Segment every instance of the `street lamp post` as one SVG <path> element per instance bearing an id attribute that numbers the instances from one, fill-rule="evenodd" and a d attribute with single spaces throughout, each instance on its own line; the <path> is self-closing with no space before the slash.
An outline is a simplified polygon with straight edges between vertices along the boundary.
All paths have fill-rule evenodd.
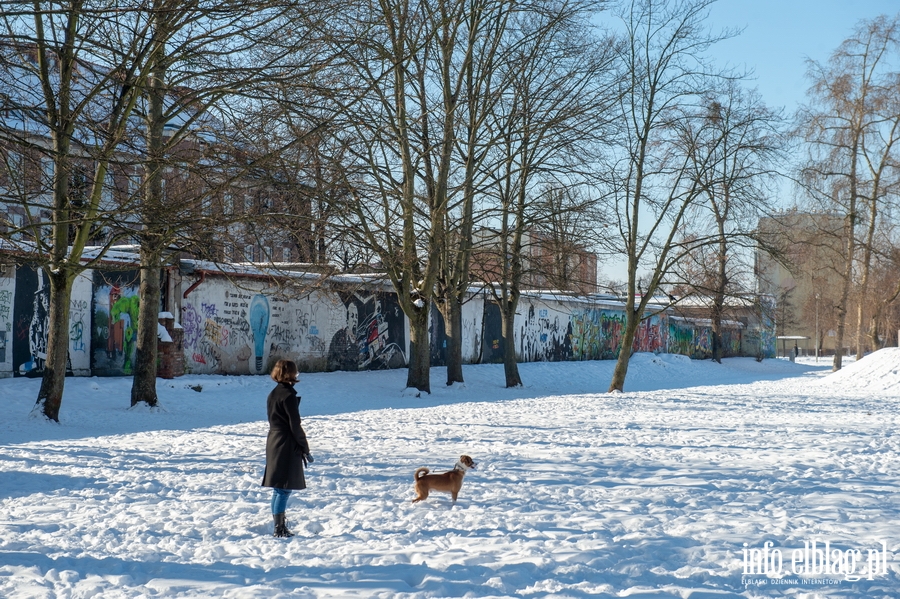
<path id="1" fill-rule="evenodd" d="M 819 352 L 819 322 L 818 318 L 819 314 L 819 302 L 820 294 L 816 293 L 815 295 L 816 303 L 816 314 L 815 351 L 816 361 L 818 364 Z"/>

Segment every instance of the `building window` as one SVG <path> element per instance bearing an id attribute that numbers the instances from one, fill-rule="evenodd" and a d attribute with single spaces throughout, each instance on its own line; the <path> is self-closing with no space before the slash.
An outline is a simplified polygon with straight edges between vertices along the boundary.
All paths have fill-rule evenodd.
<path id="1" fill-rule="evenodd" d="M 42 175 L 48 187 L 52 187 L 55 171 L 55 161 L 50 157 L 43 157 L 40 159 Z"/>
<path id="2" fill-rule="evenodd" d="M 25 220 L 24 215 L 14 212 L 9 214 L 9 219 L 12 227 L 11 238 L 15 240 L 22 240 L 24 235 L 23 229 L 25 225 Z"/>
<path id="3" fill-rule="evenodd" d="M 282 250 L 282 261 L 286 263 L 292 262 L 291 257 L 291 248 L 289 247 L 283 247 Z"/>
<path id="4" fill-rule="evenodd" d="M 137 173 L 132 173 L 127 176 L 127 193 L 130 198 L 134 198 L 138 193 L 140 189 L 141 185 L 141 176 Z"/>

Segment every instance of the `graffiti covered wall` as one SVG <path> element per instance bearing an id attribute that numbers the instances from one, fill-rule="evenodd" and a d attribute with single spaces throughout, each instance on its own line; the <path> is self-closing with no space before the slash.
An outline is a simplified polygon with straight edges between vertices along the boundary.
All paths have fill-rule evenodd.
<path id="1" fill-rule="evenodd" d="M 515 334 L 518 361 L 565 361 L 573 358 L 573 328 L 571 311 L 564 305 L 554 305 L 546 301 L 521 298 L 516 319 Z"/>
<path id="2" fill-rule="evenodd" d="M 616 359 L 625 327 L 625 312 L 617 307 L 602 307 L 598 305 L 565 300 L 553 303 L 523 299 L 520 308 L 521 317 L 517 317 L 517 328 L 519 348 L 518 354 L 520 361 L 542 361 Z M 634 351 L 643 352 L 665 351 L 666 335 L 664 320 L 658 313 L 644 319 L 638 327 L 633 345 Z"/>
<path id="3" fill-rule="evenodd" d="M 364 282 L 330 281 L 334 288 L 318 288 L 301 296 L 289 297 L 267 285 L 262 277 L 186 276 L 173 289 L 180 304 L 180 323 L 184 334 L 184 363 L 187 373 L 260 374 L 269 372 L 276 359 L 293 359 L 303 371 L 360 370 L 405 367 L 409 350 L 408 324 L 394 293 Z M 133 372 L 139 302 L 137 270 L 112 272 L 88 272 L 76 279 L 70 306 L 69 373 L 78 375 L 127 376 Z M 555 296 L 548 294 L 523 295 L 514 322 L 513 341 L 518 361 L 551 361 L 616 359 L 625 327 L 625 314 L 619 302 Z M 49 309 L 49 284 L 41 270 L 25 266 L 0 270 L 0 376 L 40 376 L 45 358 Z M 633 347 L 633 351 L 680 353 L 697 359 L 711 356 L 711 332 L 700 320 L 656 313 L 640 322 Z M 464 363 L 503 362 L 503 343 L 499 308 L 482 293 L 473 293 L 463 306 L 462 343 Z M 723 331 L 725 356 L 746 355 L 774 357 L 774 330 L 736 325 Z M 446 337 L 441 316 L 435 310 L 431 325 L 432 359 L 435 364 L 446 363 Z"/>
<path id="4" fill-rule="evenodd" d="M 407 364 L 407 328 L 405 316 L 400 307 L 395 294 L 377 291 L 354 290 L 337 293 L 339 304 L 336 318 L 332 320 L 330 329 L 331 333 L 327 359 L 327 370 L 361 370 L 402 367 Z"/>
<path id="5" fill-rule="evenodd" d="M 182 301 L 182 320 L 186 368 L 190 373 L 259 374 L 268 372 L 278 359 L 292 359 L 305 371 L 338 370 L 357 370 L 400 367 L 406 364 L 406 337 L 405 319 L 393 294 L 368 291 L 333 292 L 316 290 L 300 297 L 287 297 L 258 284 L 255 289 L 249 285 L 236 286 L 226 279 L 210 278 L 195 289 Z"/>
<path id="6" fill-rule="evenodd" d="M 686 355 L 694 359 L 707 359 L 712 357 L 712 326 L 706 322 L 676 317 L 669 317 L 667 352 Z M 725 326 L 722 330 L 723 357 L 741 356 L 743 332 L 739 326 Z"/>
<path id="7" fill-rule="evenodd" d="M 11 376 L 13 369 L 12 349 L 13 327 L 13 307 L 15 296 L 15 273 L 12 267 L 0 267 L 0 377 Z"/>
<path id="8" fill-rule="evenodd" d="M 38 376 L 42 374 L 46 358 L 50 303 L 49 282 L 42 269 L 28 266 L 21 266 L 16 269 L 12 325 L 12 375 L 17 376 Z M 82 376 L 90 375 L 89 339 L 90 331 L 90 308 L 92 281 L 88 272 L 76 277 L 71 294 L 69 344 L 67 373 Z"/>
<path id="9" fill-rule="evenodd" d="M 139 290 L 140 276 L 138 271 L 112 272 L 93 271 L 93 278 L 91 341 L 91 368 L 94 376 L 120 376 L 133 374 L 135 356 L 139 310 Z"/>

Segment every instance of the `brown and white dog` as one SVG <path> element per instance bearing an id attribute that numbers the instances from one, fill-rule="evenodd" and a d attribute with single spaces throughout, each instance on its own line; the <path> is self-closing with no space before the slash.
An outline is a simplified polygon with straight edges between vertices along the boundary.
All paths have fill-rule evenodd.
<path id="1" fill-rule="evenodd" d="M 426 499 L 432 490 L 451 493 L 452 499 L 455 504 L 463 482 L 464 476 L 467 470 L 476 470 L 476 464 L 469 455 L 462 455 L 453 470 L 438 474 L 429 474 L 430 470 L 424 467 L 417 469 L 414 474 L 416 498 L 411 501 L 414 503 Z"/>

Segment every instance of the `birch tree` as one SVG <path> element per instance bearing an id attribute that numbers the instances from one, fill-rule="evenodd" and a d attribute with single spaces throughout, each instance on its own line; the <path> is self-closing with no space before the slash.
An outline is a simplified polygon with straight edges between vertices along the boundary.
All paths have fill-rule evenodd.
<path id="1" fill-rule="evenodd" d="M 836 306 L 837 314 L 836 349 L 832 369 L 841 369 L 852 292 L 857 268 L 861 268 L 862 296 L 867 293 L 872 255 L 870 234 L 877 225 L 880 204 L 884 201 L 887 185 L 883 175 L 891 173 L 885 169 L 893 166 L 897 132 L 896 100 L 898 73 L 894 68 L 898 45 L 898 18 L 879 17 L 859 24 L 851 37 L 844 41 L 825 64 L 809 62 L 808 76 L 812 83 L 808 91 L 809 103 L 799 114 L 799 132 L 807 143 L 808 155 L 801 174 L 813 199 L 826 210 L 839 212 L 844 218 L 843 254 L 839 268 L 841 279 L 840 297 Z M 861 244 L 857 229 L 867 219 L 869 225 Z M 861 307 L 857 325 L 861 328 L 862 314 Z M 870 210 L 864 220 L 866 205 Z"/>
<path id="2" fill-rule="evenodd" d="M 722 325 L 726 299 L 749 289 L 748 280 L 740 281 L 748 269 L 742 262 L 741 248 L 747 249 L 761 241 L 754 234 L 758 217 L 769 212 L 777 163 L 784 141 L 780 116 L 765 106 L 756 92 L 744 90 L 737 81 L 727 81 L 722 91 L 709 93 L 697 107 L 695 117 L 681 122 L 684 149 L 690 160 L 690 167 L 701 191 L 700 201 L 690 209 L 688 230 L 693 236 L 688 245 L 696 247 L 685 258 L 688 276 L 683 277 L 685 285 L 698 291 L 709 300 L 712 336 L 712 360 L 722 362 Z M 682 272 L 684 263 L 675 269 Z"/>

